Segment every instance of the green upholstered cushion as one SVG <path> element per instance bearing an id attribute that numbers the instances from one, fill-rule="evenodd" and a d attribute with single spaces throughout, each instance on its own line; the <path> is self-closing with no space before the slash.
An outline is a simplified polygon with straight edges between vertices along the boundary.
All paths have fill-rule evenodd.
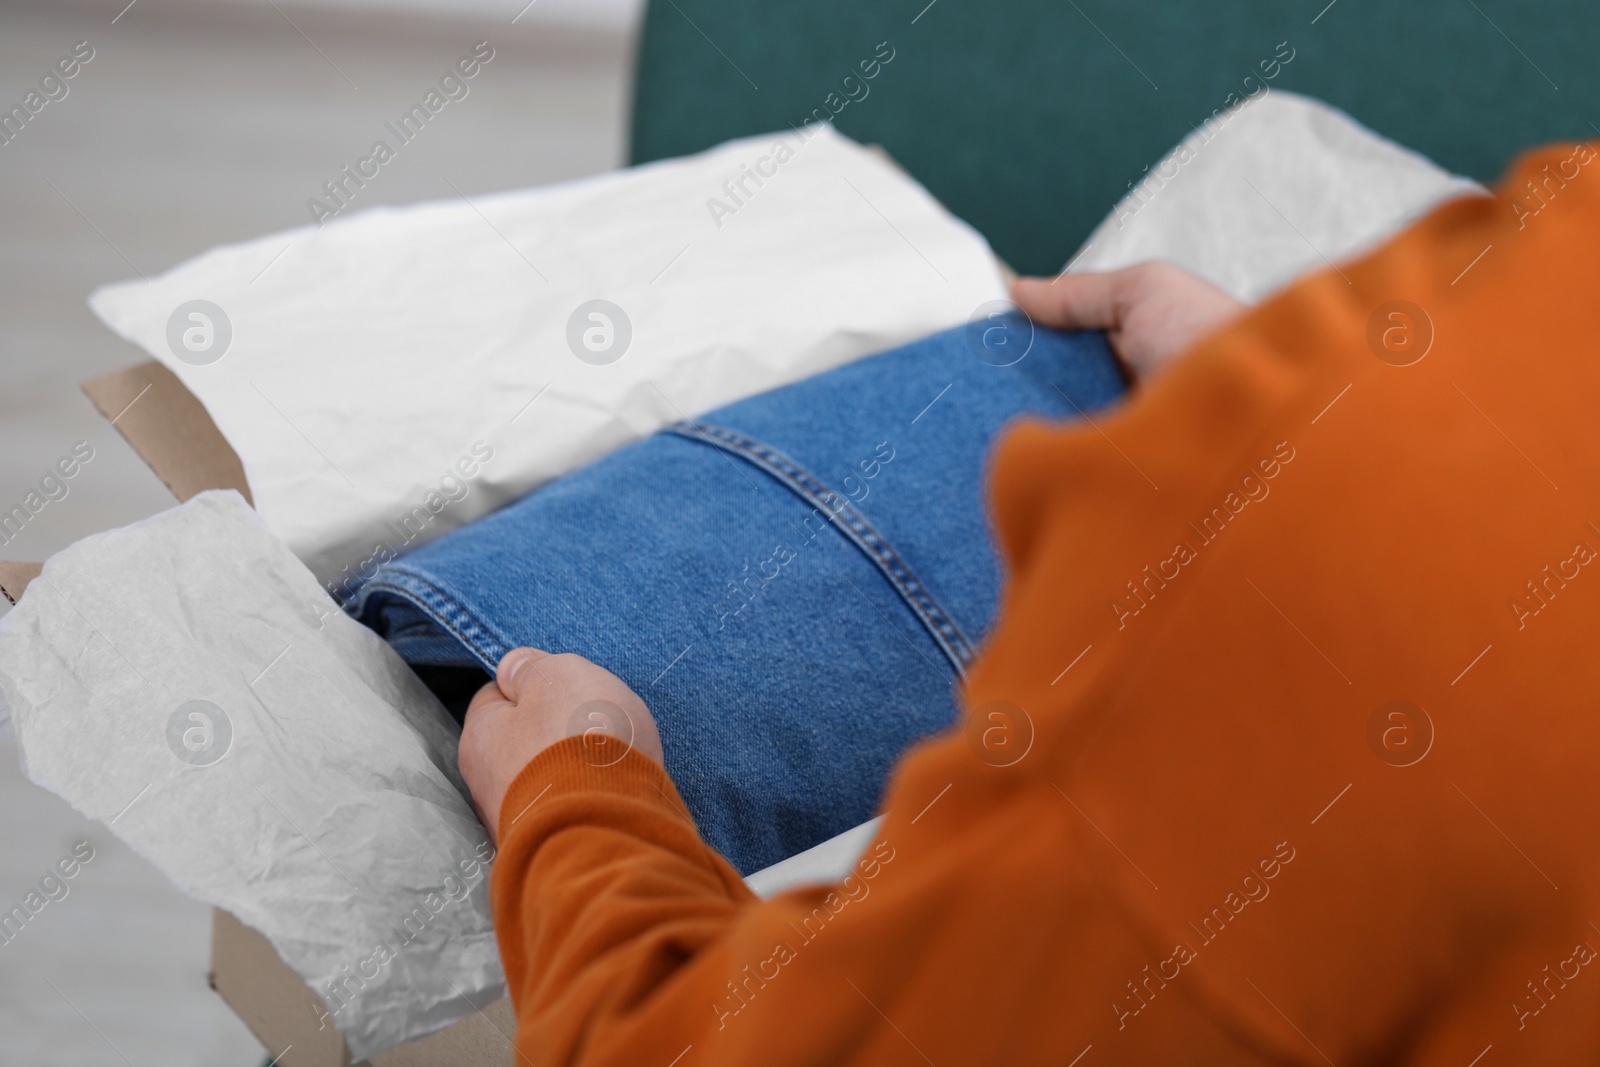
<path id="1" fill-rule="evenodd" d="M 845 79 L 885 41 L 894 55 L 837 115 L 838 128 L 859 141 L 880 143 L 952 210 L 979 228 L 1005 260 L 1030 273 L 1056 270 L 1123 193 L 1192 127 L 1250 89 L 1289 89 L 1325 99 L 1377 131 L 1426 154 L 1445 167 L 1485 181 L 1496 179 L 1514 153 L 1538 143 L 1600 135 L 1600 5 L 1591 0 L 1335 0 L 1144 0 L 934 0 L 753 0 L 651 0 L 639 45 L 631 153 L 635 163 L 692 152 L 732 137 L 787 127 L 847 98 Z M 1277 77 L 1259 82 L 1264 63 Z M 1292 61 L 1269 65 L 1292 49 Z"/>

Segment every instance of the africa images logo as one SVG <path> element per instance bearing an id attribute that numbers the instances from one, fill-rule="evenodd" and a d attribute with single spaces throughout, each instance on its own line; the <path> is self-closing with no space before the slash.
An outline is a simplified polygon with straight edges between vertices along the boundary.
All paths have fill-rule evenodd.
<path id="1" fill-rule="evenodd" d="M 233 334 L 231 321 L 221 307 L 209 300 L 193 299 L 179 305 L 169 316 L 165 331 L 168 347 L 174 356 L 186 363 L 196 366 L 208 365 L 219 361 L 230 347 Z"/>
<path id="2" fill-rule="evenodd" d="M 205 767 L 220 761 L 231 748 L 233 732 L 230 718 L 222 708 L 209 700 L 195 699 L 186 702 L 173 711 L 166 723 L 165 737 L 169 749 L 178 760 L 191 766 Z"/>

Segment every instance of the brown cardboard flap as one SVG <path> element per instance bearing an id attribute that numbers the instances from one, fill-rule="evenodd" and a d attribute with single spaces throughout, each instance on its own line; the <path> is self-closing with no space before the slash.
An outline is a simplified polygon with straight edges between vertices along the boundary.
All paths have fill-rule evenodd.
<path id="1" fill-rule="evenodd" d="M 351 1062 L 342 1036 L 331 1023 L 321 1022 L 326 1008 L 302 979 L 283 961 L 266 937 L 219 908 L 213 914 L 211 985 L 282 1067 L 350 1067 Z"/>
<path id="2" fill-rule="evenodd" d="M 31 562 L 0 561 L 0 590 L 11 603 L 16 604 L 32 580 L 42 572 L 42 564 Z"/>
<path id="3" fill-rule="evenodd" d="M 233 1009 L 281 1067 L 352 1067 L 346 1045 L 319 998 L 283 960 L 264 936 L 221 909 L 214 910 L 210 985 Z M 477 1013 L 427 1037 L 390 1049 L 354 1067 L 501 1067 L 512 1060 L 515 1019 L 509 1000 L 503 999 Z"/>
<path id="4" fill-rule="evenodd" d="M 181 502 L 209 489 L 235 489 L 253 503 L 242 463 L 200 402 L 171 371 L 153 360 L 84 382 L 80 388 Z M 41 563 L 0 561 L 0 591 L 15 605 L 30 582 L 41 572 Z"/>
<path id="5" fill-rule="evenodd" d="M 499 1067 L 517 1062 L 512 1041 L 517 1026 L 510 999 L 502 999 L 479 1012 L 427 1037 L 410 1042 L 374 1056 L 370 1062 L 371 1067 Z"/>
<path id="6" fill-rule="evenodd" d="M 170 370 L 153 360 L 82 383 L 80 388 L 181 502 L 205 490 L 236 488 L 248 502 L 253 502 L 242 463 L 200 402 Z"/>

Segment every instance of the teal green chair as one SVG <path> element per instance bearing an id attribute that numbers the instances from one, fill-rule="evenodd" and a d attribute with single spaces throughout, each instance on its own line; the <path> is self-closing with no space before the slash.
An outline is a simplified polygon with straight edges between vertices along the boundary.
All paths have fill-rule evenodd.
<path id="1" fill-rule="evenodd" d="M 1057 270 L 1131 184 L 1194 126 L 1257 83 L 1267 62 L 1272 87 L 1314 95 L 1454 171 L 1492 182 L 1519 150 L 1552 140 L 1600 137 L 1600 5 L 1590 0 L 1087 0 L 705 0 L 654 0 L 648 7 L 639 44 L 631 144 L 634 163 L 697 151 L 729 138 L 795 126 L 851 91 L 859 97 L 837 113 L 837 127 L 860 142 L 881 144 L 950 208 L 985 234 L 1001 257 L 1026 273 Z M 860 79 L 859 63 L 872 60 L 881 41 L 894 53 L 870 81 Z M 1292 49 L 1289 63 L 1269 64 Z"/>

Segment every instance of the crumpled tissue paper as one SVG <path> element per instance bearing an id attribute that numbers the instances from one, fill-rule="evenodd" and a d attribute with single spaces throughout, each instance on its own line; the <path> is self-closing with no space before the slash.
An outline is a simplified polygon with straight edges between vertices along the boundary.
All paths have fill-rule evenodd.
<path id="1" fill-rule="evenodd" d="M 320 579 L 337 587 L 386 561 L 670 423 L 964 322 L 1007 293 L 987 242 L 901 170 L 823 123 L 727 143 L 706 152 L 543 188 L 360 211 L 332 221 L 212 250 L 159 276 L 102 287 L 89 302 L 103 322 L 170 368 L 204 406 L 241 460 L 259 514 Z"/>
<path id="2" fill-rule="evenodd" d="M 1208 119 L 1135 183 L 1067 265 L 1074 272 L 1113 270 L 1147 260 L 1168 260 L 1208 280 L 1242 301 L 1255 303 L 1309 271 L 1320 269 L 1367 251 L 1448 198 L 1486 193 L 1481 185 L 1445 171 L 1420 154 L 1383 137 L 1323 102 L 1283 90 L 1271 90 Z"/>
<path id="3" fill-rule="evenodd" d="M 193 897 L 224 909 L 263 934 L 327 1004 L 324 1022 L 342 1030 L 354 1062 L 442 1027 L 505 995 L 487 897 L 489 841 L 467 800 L 456 766 L 457 730 L 442 706 L 383 641 L 340 611 L 306 569 L 235 492 L 208 492 L 151 519 L 85 539 L 53 557 L 0 627 L 0 679 L 28 777 L 106 825 Z"/>

